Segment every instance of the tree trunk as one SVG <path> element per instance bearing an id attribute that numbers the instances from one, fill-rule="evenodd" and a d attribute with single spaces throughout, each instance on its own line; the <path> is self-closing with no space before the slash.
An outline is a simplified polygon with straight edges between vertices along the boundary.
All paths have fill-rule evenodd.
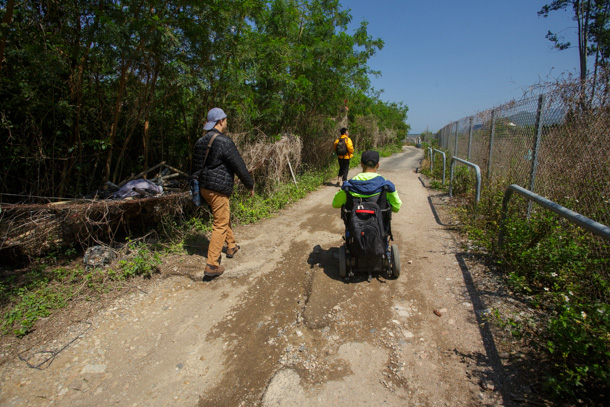
<path id="1" fill-rule="evenodd" d="M 108 151 L 106 159 L 104 180 L 102 181 L 106 182 L 110 180 L 110 175 L 114 144 L 117 132 L 118 123 L 121 110 L 123 94 L 127 80 L 127 73 L 132 61 L 124 62 L 121 68 L 120 79 L 114 106 L 113 120 L 110 131 Z"/>
<path id="2" fill-rule="evenodd" d="M 582 111 L 587 109 L 586 85 L 587 75 L 587 63 L 589 26 L 590 6 L 590 0 L 586 0 L 578 3 L 576 13 L 578 28 L 578 42 L 580 66 L 580 92 L 579 103 Z"/>
<path id="3" fill-rule="evenodd" d="M 115 138 L 116 138 L 118 123 L 121 111 L 123 94 L 125 90 L 127 79 L 127 74 L 133 63 L 136 56 L 142 49 L 144 45 L 146 36 L 143 36 L 140 41 L 137 47 L 134 51 L 130 60 L 125 62 L 122 66 L 121 70 L 119 86 L 115 103 L 113 118 L 113 122 L 110 130 L 108 152 L 106 160 L 104 182 L 110 180 L 112 158 Z M 165 9 L 169 1 L 165 1 L 162 6 L 160 12 Z M 139 11 L 143 5 L 143 1 L 138 8 Z M 137 12 L 133 19 L 139 18 Z M 151 32 L 156 28 L 152 27 L 149 32 Z"/>
<path id="4" fill-rule="evenodd" d="M 144 170 L 147 170 L 149 165 L 150 135 L 150 112 L 152 108 L 154 101 L 155 89 L 157 80 L 159 73 L 159 61 L 155 60 L 154 72 L 151 84 L 149 90 L 145 108 L 145 118 L 143 138 L 143 148 L 144 166 Z"/>
<path id="5" fill-rule="evenodd" d="M 10 26 L 12 19 L 14 10 L 15 0 L 8 0 L 6 6 L 6 12 L 2 20 L 2 25 L 6 27 Z M 6 44 L 6 35 L 2 35 L 2 38 L 0 38 L 0 72 L 4 61 L 4 51 Z"/>
<path id="6" fill-rule="evenodd" d="M 122 166 L 125 153 L 134 134 L 140 120 L 141 116 L 140 114 L 141 110 L 139 109 L 134 120 L 130 130 L 125 140 L 117 161 L 112 179 L 112 182 L 116 184 L 118 182 L 118 178 L 119 174 L 122 170 Z"/>

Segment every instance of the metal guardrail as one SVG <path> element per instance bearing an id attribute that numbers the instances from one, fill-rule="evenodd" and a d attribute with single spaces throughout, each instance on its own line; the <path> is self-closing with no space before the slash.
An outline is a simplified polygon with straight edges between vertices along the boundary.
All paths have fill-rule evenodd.
<path id="1" fill-rule="evenodd" d="M 441 154 L 443 157 L 443 162 L 442 181 L 442 185 L 446 184 L 445 183 L 446 163 L 446 156 L 445 152 L 442 151 L 437 149 L 433 149 L 433 152 L 435 152 Z M 430 170 L 432 172 L 434 160 L 434 158 L 433 160 L 434 154 L 432 153 L 431 167 Z"/>
<path id="2" fill-rule="evenodd" d="M 498 248 L 502 247 L 504 236 L 504 224 L 506 220 L 508 203 L 513 193 L 516 192 L 528 198 L 549 210 L 565 218 L 591 232 L 598 236 L 610 241 L 610 227 L 607 226 L 590 219 L 576 212 L 570 210 L 554 202 L 540 196 L 526 189 L 514 184 L 510 184 L 507 188 L 504 194 L 500 224 L 500 228 L 498 240 Z"/>
<path id="3" fill-rule="evenodd" d="M 452 196 L 452 186 L 454 170 L 454 164 L 457 162 L 467 165 L 475 169 L 476 175 L 476 203 L 478 204 L 480 200 L 481 184 L 481 172 L 479 166 L 475 164 L 457 157 L 453 156 L 451 160 L 450 167 L 450 177 L 449 196 Z"/>

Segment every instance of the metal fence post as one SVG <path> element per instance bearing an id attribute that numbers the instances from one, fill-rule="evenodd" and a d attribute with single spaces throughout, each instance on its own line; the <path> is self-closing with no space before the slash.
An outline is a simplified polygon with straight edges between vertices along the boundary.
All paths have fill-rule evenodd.
<path id="1" fill-rule="evenodd" d="M 471 155 L 472 140 L 473 130 L 473 119 L 472 115 L 469 119 L 469 137 L 468 146 L 467 161 L 470 161 Z"/>
<path id="2" fill-rule="evenodd" d="M 495 131 L 496 114 L 496 110 L 492 110 L 491 117 L 491 129 L 490 138 L 489 153 L 488 158 L 487 177 L 489 180 L 491 173 L 492 159 L 493 147 Z"/>
<path id="3" fill-rule="evenodd" d="M 437 152 L 442 155 L 443 159 L 443 163 L 442 178 L 443 179 L 442 184 L 443 185 L 445 184 L 446 164 L 446 156 L 445 152 L 442 151 L 437 149 L 434 149 L 433 152 Z"/>
<path id="4" fill-rule="evenodd" d="M 453 182 L 454 166 L 456 162 L 459 162 L 469 166 L 475 169 L 476 179 L 476 195 L 475 197 L 477 206 L 480 200 L 481 182 L 481 174 L 479 166 L 475 164 L 459 158 L 454 155 L 451 160 L 450 169 L 450 177 L 449 196 L 452 197 L 452 186 Z"/>
<path id="5" fill-rule="evenodd" d="M 455 147 L 453 155 L 457 156 L 458 152 L 458 133 L 459 121 L 456 121 L 455 124 Z"/>
<path id="6" fill-rule="evenodd" d="M 538 162 L 539 151 L 542 133 L 544 117 L 544 110 L 545 96 L 540 94 L 538 101 L 538 107 L 536 116 L 535 129 L 535 139 L 532 154 L 532 164 L 530 176 L 529 189 L 530 191 L 534 192 L 535 181 Z M 527 215 L 527 219 L 529 219 L 531 214 L 533 203 L 534 202 L 530 201 L 528 203 Z"/>

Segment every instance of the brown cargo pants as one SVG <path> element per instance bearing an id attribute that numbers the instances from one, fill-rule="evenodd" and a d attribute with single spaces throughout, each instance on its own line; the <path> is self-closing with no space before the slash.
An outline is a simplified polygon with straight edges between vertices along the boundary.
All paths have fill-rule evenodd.
<path id="1" fill-rule="evenodd" d="M 229 249 L 235 248 L 236 242 L 230 224 L 230 211 L 229 196 L 220 193 L 202 188 L 200 192 L 201 195 L 211 207 L 213 215 L 213 223 L 212 232 L 209 244 L 207 259 L 207 264 L 213 266 L 218 266 L 223 246 L 226 241 Z"/>

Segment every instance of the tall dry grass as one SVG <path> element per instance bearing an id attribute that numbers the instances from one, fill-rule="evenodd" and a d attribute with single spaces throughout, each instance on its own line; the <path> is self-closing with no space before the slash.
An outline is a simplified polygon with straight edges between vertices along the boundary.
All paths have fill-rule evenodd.
<path id="1" fill-rule="evenodd" d="M 251 137 L 249 134 L 243 133 L 228 135 L 233 139 L 257 185 L 262 185 L 266 191 L 272 190 L 278 183 L 289 181 L 291 177 L 290 166 L 295 174 L 301 168 L 303 143 L 299 136 L 290 134 L 285 134 L 278 139 L 270 142 L 269 138 L 265 134 L 261 133 L 256 137 Z"/>

